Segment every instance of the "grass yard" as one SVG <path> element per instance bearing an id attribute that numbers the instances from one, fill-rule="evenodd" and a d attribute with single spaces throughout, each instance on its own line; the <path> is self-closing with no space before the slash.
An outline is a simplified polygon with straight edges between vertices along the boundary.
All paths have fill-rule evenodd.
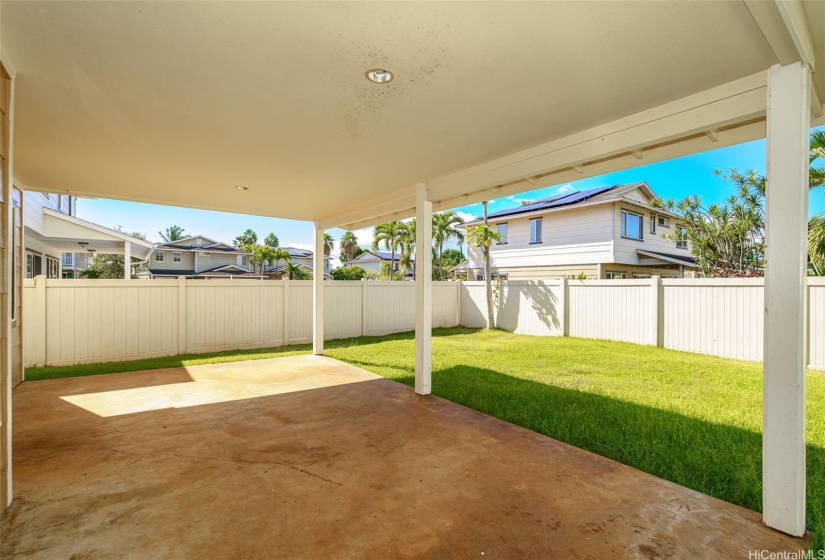
<path id="1" fill-rule="evenodd" d="M 497 331 L 486 332 L 470 329 L 436 330 L 433 345 L 433 393 L 450 400 L 699 491 L 757 511 L 761 510 L 761 471 L 762 365 L 624 343 L 568 338 L 532 337 Z M 825 372 L 808 372 L 808 527 L 814 533 L 814 550 L 825 549 Z M 414 342 L 411 332 L 383 337 L 340 340 L 327 342 L 327 355 L 412 386 L 414 382 Z M 27 380 L 105 373 L 293 355 L 310 351 L 309 345 L 283 348 L 174 357 L 116 363 L 30 369 L 26 373 Z"/>

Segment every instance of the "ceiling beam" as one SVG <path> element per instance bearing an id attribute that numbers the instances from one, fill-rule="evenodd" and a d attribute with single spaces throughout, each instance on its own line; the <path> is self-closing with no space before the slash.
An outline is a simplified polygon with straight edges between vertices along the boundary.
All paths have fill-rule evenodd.
<path id="1" fill-rule="evenodd" d="M 801 61 L 815 69 L 814 47 L 804 10 L 801 2 L 782 0 L 743 0 L 746 6 L 780 64 L 786 65 Z"/>

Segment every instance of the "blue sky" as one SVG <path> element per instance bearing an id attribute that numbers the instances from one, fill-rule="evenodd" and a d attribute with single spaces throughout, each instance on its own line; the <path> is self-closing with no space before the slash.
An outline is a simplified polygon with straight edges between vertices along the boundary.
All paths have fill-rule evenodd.
<path id="1" fill-rule="evenodd" d="M 518 205 L 520 199 L 539 199 L 563 191 L 578 190 L 645 180 L 657 194 L 665 198 L 679 198 L 697 193 L 705 202 L 720 202 L 734 191 L 734 185 L 714 175 L 713 170 L 735 168 L 741 171 L 754 169 L 759 173 L 765 172 L 765 140 L 752 142 L 600 176 L 528 192 L 512 197 L 503 197 L 490 202 L 490 212 Z M 158 232 L 173 224 L 183 226 L 188 234 L 201 234 L 220 241 L 229 242 L 248 227 L 257 232 L 260 240 L 272 231 L 279 237 L 282 246 L 311 248 L 312 236 L 312 223 L 306 222 L 101 199 L 81 199 L 78 203 L 78 217 L 109 227 L 121 226 L 127 231 L 139 231 L 147 234 L 151 241 L 161 241 Z M 810 214 L 825 212 L 825 191 L 820 190 L 810 194 Z M 478 216 L 481 212 L 481 204 L 476 204 L 455 209 L 464 216 Z M 358 230 L 357 235 L 362 246 L 368 246 L 372 239 L 371 230 Z M 337 241 L 342 234 L 342 230 L 331 230 L 331 234 Z"/>

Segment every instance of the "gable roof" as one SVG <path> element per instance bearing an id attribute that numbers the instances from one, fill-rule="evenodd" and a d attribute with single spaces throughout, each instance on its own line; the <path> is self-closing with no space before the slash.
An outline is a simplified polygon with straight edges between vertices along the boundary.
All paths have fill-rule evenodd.
<path id="1" fill-rule="evenodd" d="M 659 259 L 676 264 L 693 267 L 697 267 L 698 266 L 694 258 L 686 254 L 682 255 L 677 255 L 655 251 L 644 250 L 642 249 L 637 249 L 637 254 L 643 256 L 647 256 Z"/>
<path id="2" fill-rule="evenodd" d="M 547 210 L 555 210 L 579 205 L 614 202 L 621 202 L 653 208 L 649 205 L 623 196 L 636 189 L 641 189 L 649 199 L 655 198 L 655 194 L 646 182 L 635 182 L 637 183 L 622 184 L 579 191 L 574 191 L 569 193 L 559 194 L 524 205 L 495 212 L 487 215 L 489 220 L 497 220 L 507 217 L 533 213 L 537 214 Z M 678 217 L 665 210 L 657 208 L 655 212 L 674 217 Z M 481 222 L 480 218 L 460 225 L 459 227 L 464 227 Z"/>
<path id="3" fill-rule="evenodd" d="M 248 252 L 227 243 L 219 242 L 207 237 L 200 235 L 197 235 L 170 242 L 157 244 L 156 250 L 194 250 L 218 252 L 227 252 L 248 254 Z M 198 244 L 194 242 L 200 238 L 205 243 Z"/>

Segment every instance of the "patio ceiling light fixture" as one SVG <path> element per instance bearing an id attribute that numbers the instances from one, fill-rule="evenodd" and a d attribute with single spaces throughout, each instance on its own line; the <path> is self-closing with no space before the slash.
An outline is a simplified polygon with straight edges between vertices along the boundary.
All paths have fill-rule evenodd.
<path id="1" fill-rule="evenodd" d="M 379 68 L 368 70 L 365 74 L 368 80 L 375 83 L 382 84 L 388 83 L 393 80 L 394 76 L 391 72 L 385 69 Z"/>
<path id="2" fill-rule="evenodd" d="M 236 186 L 235 188 L 240 191 L 245 191 L 249 190 L 249 187 L 243 186 Z"/>

